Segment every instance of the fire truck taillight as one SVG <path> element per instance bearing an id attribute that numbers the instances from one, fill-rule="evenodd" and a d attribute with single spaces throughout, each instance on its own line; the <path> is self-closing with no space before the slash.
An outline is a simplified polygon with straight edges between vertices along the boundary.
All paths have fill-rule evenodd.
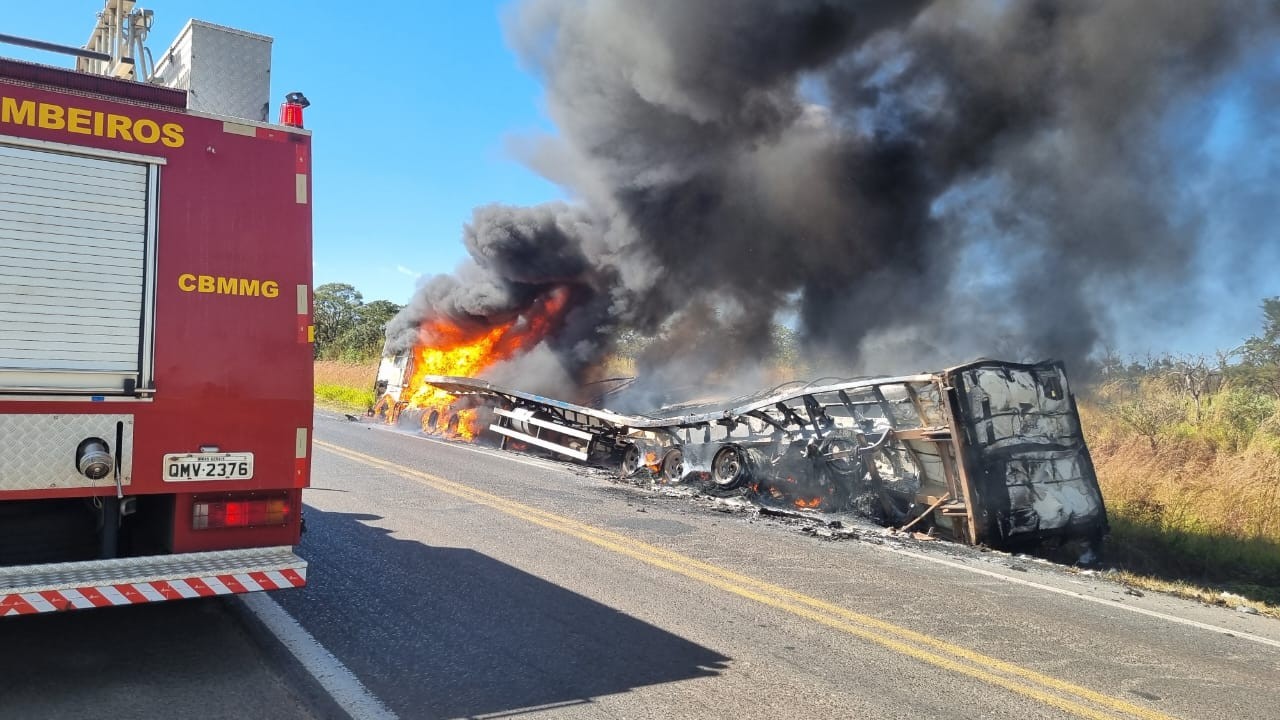
<path id="1" fill-rule="evenodd" d="M 288 498 L 283 496 L 269 496 L 246 498 L 229 498 L 217 500 L 198 500 L 192 504 L 192 528 L 198 530 L 224 528 L 238 528 L 285 525 L 289 521 L 291 510 Z"/>
<path id="2" fill-rule="evenodd" d="M 303 109 L 309 107 L 310 103 L 302 93 L 298 92 L 293 92 L 286 95 L 286 99 L 281 108 L 280 124 L 287 126 L 301 128 L 303 127 Z"/>

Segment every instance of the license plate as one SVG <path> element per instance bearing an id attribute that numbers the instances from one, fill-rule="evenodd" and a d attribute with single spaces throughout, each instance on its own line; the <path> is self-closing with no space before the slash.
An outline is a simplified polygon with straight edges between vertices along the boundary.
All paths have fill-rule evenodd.
<path id="1" fill-rule="evenodd" d="M 189 453 L 187 454 L 165 454 L 164 459 L 164 481 L 172 481 L 243 480 L 253 478 L 254 453 Z"/>

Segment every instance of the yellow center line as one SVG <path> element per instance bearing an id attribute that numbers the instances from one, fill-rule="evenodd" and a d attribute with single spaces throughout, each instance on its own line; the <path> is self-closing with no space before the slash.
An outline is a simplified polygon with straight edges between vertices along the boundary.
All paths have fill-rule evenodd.
<path id="1" fill-rule="evenodd" d="M 477 503 L 543 527 L 759 603 L 778 609 L 863 639 L 915 659 L 1015 692 L 1069 713 L 1098 720 L 1110 720 L 1117 717 L 1045 691 L 1050 690 L 1118 712 L 1147 720 L 1173 720 L 1168 715 L 1010 663 L 935 638 L 810 596 L 607 530 L 527 505 L 453 481 L 315 439 L 314 445 L 347 459 L 412 479 L 439 491 Z"/>

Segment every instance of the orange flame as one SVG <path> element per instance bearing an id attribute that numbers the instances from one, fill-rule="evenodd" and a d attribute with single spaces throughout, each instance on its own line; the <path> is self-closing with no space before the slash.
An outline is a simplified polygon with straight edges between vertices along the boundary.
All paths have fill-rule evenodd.
<path id="1" fill-rule="evenodd" d="M 652 451 L 647 451 L 645 454 L 644 464 L 651 472 L 658 473 L 661 469 L 661 463 L 656 452 Z"/>
<path id="2" fill-rule="evenodd" d="M 795 499 L 794 503 L 797 508 L 816 508 L 820 506 L 823 499 L 816 497 L 807 499 L 801 498 Z"/>
<path id="3" fill-rule="evenodd" d="M 533 347 L 551 332 L 565 309 L 568 299 L 568 288 L 557 288 L 536 302 L 522 315 L 510 321 L 479 332 L 471 332 L 440 317 L 423 323 L 419 331 L 419 341 L 412 353 L 412 376 L 400 398 L 409 407 L 422 409 L 424 431 L 451 435 L 471 442 L 479 431 L 477 410 L 473 409 L 452 410 L 457 397 L 423 382 L 423 378 L 429 375 L 475 377 L 495 364 L 519 356 Z"/>

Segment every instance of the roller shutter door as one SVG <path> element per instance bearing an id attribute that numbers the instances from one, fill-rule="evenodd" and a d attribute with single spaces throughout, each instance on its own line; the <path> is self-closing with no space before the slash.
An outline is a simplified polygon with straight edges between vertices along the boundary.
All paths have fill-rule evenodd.
<path id="1" fill-rule="evenodd" d="M 0 391 L 122 392 L 127 382 L 137 382 L 141 371 L 147 275 L 149 165 L 0 145 Z"/>

